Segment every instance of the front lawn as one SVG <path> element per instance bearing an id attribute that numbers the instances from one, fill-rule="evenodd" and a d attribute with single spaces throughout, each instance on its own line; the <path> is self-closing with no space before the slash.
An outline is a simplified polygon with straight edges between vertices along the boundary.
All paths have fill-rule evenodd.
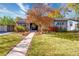
<path id="1" fill-rule="evenodd" d="M 23 36 L 19 34 L 15 33 L 10 33 L 12 34 L 5 35 L 1 35 L 0 38 L 0 56 L 4 56 L 5 55 L 18 43 L 22 40 Z"/>
<path id="2" fill-rule="evenodd" d="M 35 35 L 35 37 L 34 37 L 32 42 L 27 53 L 27 55 L 32 56 L 64 56 L 62 55 L 67 56 L 77 56 L 78 55 L 79 57 L 79 34 L 77 33 L 67 33 L 61 32 L 63 33 L 51 33 L 39 35 Z"/>

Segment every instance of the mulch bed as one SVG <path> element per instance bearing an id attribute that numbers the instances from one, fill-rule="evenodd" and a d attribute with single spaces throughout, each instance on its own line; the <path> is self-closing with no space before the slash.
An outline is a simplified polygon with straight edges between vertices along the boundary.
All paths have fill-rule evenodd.
<path id="1" fill-rule="evenodd" d="M 18 34 L 20 34 L 24 36 L 26 36 L 31 32 L 18 32 Z"/>

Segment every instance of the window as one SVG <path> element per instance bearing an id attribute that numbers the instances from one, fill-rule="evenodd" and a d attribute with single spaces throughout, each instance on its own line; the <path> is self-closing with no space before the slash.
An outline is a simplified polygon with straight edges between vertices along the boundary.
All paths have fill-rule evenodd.
<path id="1" fill-rule="evenodd" d="M 60 25 L 60 23 L 58 21 L 56 25 Z"/>
<path id="2" fill-rule="evenodd" d="M 63 21 L 62 24 L 63 25 L 64 25 Z"/>
<path id="3" fill-rule="evenodd" d="M 72 26 L 72 24 L 69 25 Z"/>
<path id="4" fill-rule="evenodd" d="M 72 26 L 72 22 L 70 22 L 70 26 Z"/>
<path id="5" fill-rule="evenodd" d="M 57 22 L 56 25 L 64 25 L 64 23 L 62 22 Z"/>

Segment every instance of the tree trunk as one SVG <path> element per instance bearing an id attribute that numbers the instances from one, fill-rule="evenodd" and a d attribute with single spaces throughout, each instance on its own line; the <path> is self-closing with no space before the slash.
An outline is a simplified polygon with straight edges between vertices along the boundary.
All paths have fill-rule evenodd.
<path id="1" fill-rule="evenodd" d="M 41 33 L 42 35 L 44 33 L 43 28 L 44 30 L 44 26 L 42 25 L 41 25 Z"/>
<path id="2" fill-rule="evenodd" d="M 43 32 L 43 26 L 41 26 L 41 35 Z"/>

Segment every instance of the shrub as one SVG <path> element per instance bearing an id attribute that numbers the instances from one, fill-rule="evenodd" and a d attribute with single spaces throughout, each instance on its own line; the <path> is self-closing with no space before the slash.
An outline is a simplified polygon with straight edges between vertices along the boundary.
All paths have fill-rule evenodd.
<path id="1" fill-rule="evenodd" d="M 63 32 L 68 31 L 64 28 L 59 28 L 60 33 L 61 32 Z"/>
<path id="2" fill-rule="evenodd" d="M 49 27 L 49 29 L 47 30 L 57 32 L 58 30 L 58 28 L 56 27 Z"/>
<path id="3" fill-rule="evenodd" d="M 20 32 L 22 32 L 26 30 L 27 29 L 23 26 L 19 25 L 15 27 L 15 31 Z"/>

